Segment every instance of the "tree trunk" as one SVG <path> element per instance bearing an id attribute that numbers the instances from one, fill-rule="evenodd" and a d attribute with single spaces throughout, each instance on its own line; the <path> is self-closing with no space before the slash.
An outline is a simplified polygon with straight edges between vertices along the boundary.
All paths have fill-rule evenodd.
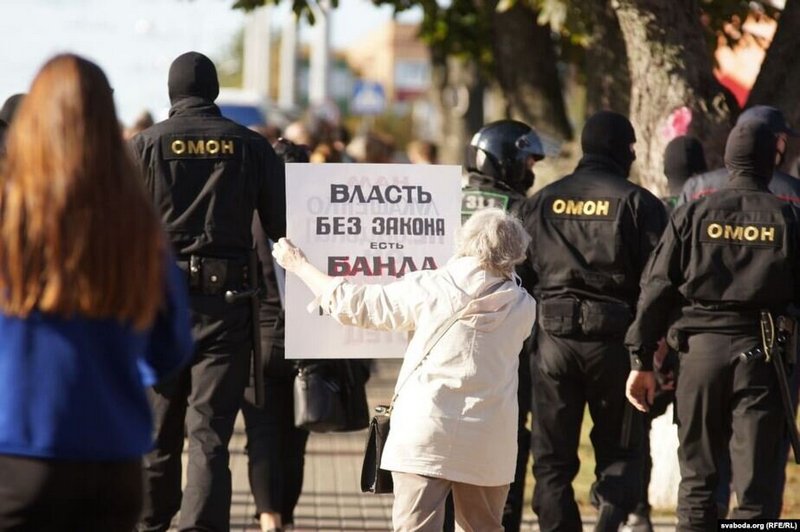
<path id="1" fill-rule="evenodd" d="M 440 136 L 437 140 L 439 147 L 439 159 L 444 164 L 462 164 L 466 146 L 472 136 L 483 124 L 483 91 L 484 85 L 480 77 L 477 65 L 472 61 L 453 57 L 445 58 L 438 55 L 433 51 L 432 90 L 433 100 L 441 120 Z"/>
<path id="2" fill-rule="evenodd" d="M 775 35 L 763 62 L 757 79 L 748 98 L 747 107 L 755 105 L 769 105 L 779 108 L 784 114 L 788 122 L 796 129 L 800 124 L 800 100 L 797 96 L 797 89 L 800 85 L 800 23 L 800 0 L 788 1 L 780 17 Z M 784 162 L 784 170 L 797 172 L 794 167 L 786 169 L 788 163 L 793 163 L 800 153 L 798 142 L 790 142 Z"/>
<path id="3" fill-rule="evenodd" d="M 584 2 L 591 31 L 591 41 L 585 52 L 587 103 L 587 116 L 601 110 L 611 110 L 628 116 L 630 109 L 631 82 L 629 73 L 626 46 L 617 16 L 607 0 L 590 0 Z"/>
<path id="4" fill-rule="evenodd" d="M 666 192 L 666 179 L 663 173 L 663 155 L 666 144 L 675 136 L 684 132 L 696 136 L 703 143 L 708 164 L 713 168 L 721 165 L 726 137 L 731 125 L 731 110 L 736 104 L 717 81 L 712 72 L 712 60 L 704 39 L 697 0 L 616 0 L 616 11 L 626 44 L 631 82 L 631 119 L 637 132 L 637 173 L 641 184 L 660 196 Z"/>
<path id="5" fill-rule="evenodd" d="M 559 74 L 555 49 L 549 26 L 537 24 L 538 12 L 527 6 L 525 2 L 516 2 L 512 7 L 501 12 L 492 9 L 493 26 L 492 45 L 497 79 L 508 102 L 511 117 L 518 119 L 534 127 L 538 130 L 561 139 L 572 139 L 572 128 L 567 117 Z"/>

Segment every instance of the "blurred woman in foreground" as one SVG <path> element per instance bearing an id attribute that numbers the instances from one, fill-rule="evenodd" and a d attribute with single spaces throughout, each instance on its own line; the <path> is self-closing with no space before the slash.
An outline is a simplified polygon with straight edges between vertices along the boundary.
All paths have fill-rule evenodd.
<path id="1" fill-rule="evenodd" d="M 152 420 L 144 388 L 181 366 L 192 353 L 185 289 L 181 273 L 171 263 L 162 231 L 123 143 L 108 81 L 98 66 L 75 55 L 59 55 L 43 65 L 9 132 L 6 157 L 0 175 L 0 403 L 0 530 L 132 530 L 141 509 L 142 491 L 141 457 L 151 446 Z"/>
<path id="2" fill-rule="evenodd" d="M 381 330 L 414 331 L 399 374 L 391 418 L 391 429 L 382 458 L 381 468 L 392 472 L 395 497 L 392 515 L 394 530 L 442 530 L 445 500 L 451 489 L 454 497 L 456 530 L 502 532 L 502 510 L 516 469 L 518 357 L 523 342 L 530 334 L 535 316 L 535 301 L 521 286 L 513 267 L 524 259 L 530 238 L 518 220 L 500 209 L 485 209 L 472 216 L 462 227 L 456 256 L 440 269 L 410 273 L 388 285 L 358 285 L 326 275 L 308 262 L 301 250 L 282 238 L 274 248 L 273 255 L 286 270 L 299 276 L 317 297 L 320 307 L 340 323 Z M 458 318 L 448 329 L 444 328 L 453 314 Z M 445 331 L 436 342 L 439 330 Z"/>

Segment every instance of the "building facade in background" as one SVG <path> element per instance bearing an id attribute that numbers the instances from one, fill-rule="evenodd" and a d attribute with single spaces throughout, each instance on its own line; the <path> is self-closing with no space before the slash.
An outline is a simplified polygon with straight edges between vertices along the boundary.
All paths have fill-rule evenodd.
<path id="1" fill-rule="evenodd" d="M 418 37 L 419 25 L 390 21 L 344 51 L 345 57 L 357 78 L 382 84 L 388 105 L 400 102 L 410 102 L 426 95 L 430 86 L 431 72 L 430 56 L 427 45 Z"/>

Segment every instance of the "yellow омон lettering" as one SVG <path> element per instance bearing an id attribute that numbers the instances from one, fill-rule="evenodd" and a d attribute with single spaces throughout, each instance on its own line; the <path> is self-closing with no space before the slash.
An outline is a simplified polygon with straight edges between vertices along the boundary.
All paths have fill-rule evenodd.
<path id="1" fill-rule="evenodd" d="M 216 140 L 212 139 L 205 142 L 205 148 L 208 154 L 217 154 L 220 149 L 220 143 Z"/>
<path id="2" fill-rule="evenodd" d="M 195 141 L 191 140 L 188 140 L 188 154 L 204 154 L 204 145 L 203 140 L 199 140 Z"/>
<path id="3" fill-rule="evenodd" d="M 723 238 L 728 239 L 732 239 L 741 240 L 743 235 L 744 229 L 742 226 L 736 226 L 724 225 L 724 234 Z"/>
<path id="4" fill-rule="evenodd" d="M 567 203 L 566 214 L 577 215 L 582 214 L 583 208 L 583 201 L 579 200 L 579 201 L 568 200 Z"/>
<path id="5" fill-rule="evenodd" d="M 754 242 L 758 241 L 765 242 L 774 242 L 776 233 L 775 227 L 761 227 L 753 225 L 732 225 L 713 222 L 709 224 L 706 231 L 708 236 L 713 239 L 721 239 L 733 241 L 741 241 Z"/>

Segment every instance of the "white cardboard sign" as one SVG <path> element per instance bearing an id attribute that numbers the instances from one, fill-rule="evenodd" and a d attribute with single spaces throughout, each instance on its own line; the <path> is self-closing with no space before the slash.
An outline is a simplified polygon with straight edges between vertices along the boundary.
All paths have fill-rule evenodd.
<path id="1" fill-rule="evenodd" d="M 460 197 L 461 171 L 459 166 L 395 164 L 295 164 L 286 164 L 287 216 L 287 237 L 302 249 L 312 264 L 332 276 L 343 276 L 357 283 L 388 283 L 410 271 L 440 267 L 454 254 L 456 233 L 460 226 Z M 309 313 L 306 307 L 313 299 L 313 294 L 295 275 L 286 274 L 286 337 L 285 350 L 287 358 L 381 358 L 402 357 L 407 343 L 407 333 L 373 331 L 339 324 L 330 317 L 316 312 Z"/>

